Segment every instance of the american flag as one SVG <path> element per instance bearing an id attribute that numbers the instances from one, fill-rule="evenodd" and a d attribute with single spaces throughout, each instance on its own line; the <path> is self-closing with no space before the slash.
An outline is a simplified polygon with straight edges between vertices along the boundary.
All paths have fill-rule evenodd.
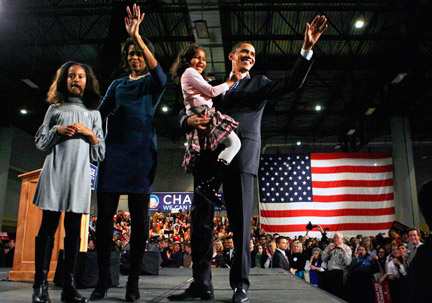
<path id="1" fill-rule="evenodd" d="M 381 232 L 387 233 L 395 219 L 393 184 L 393 169 L 391 153 L 310 153 L 294 155 L 261 155 L 259 174 L 260 208 L 261 226 L 267 233 L 276 233 L 291 237 L 305 234 L 305 227 L 310 220 L 313 225 L 319 224 L 324 228 L 328 227 L 330 237 L 335 231 L 342 232 L 344 236 L 367 235 L 376 235 Z M 321 237 L 320 233 L 315 230 L 309 235 Z"/>

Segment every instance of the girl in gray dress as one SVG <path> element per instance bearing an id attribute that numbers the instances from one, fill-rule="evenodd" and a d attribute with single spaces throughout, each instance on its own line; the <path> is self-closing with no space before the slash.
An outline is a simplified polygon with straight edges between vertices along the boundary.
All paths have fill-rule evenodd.
<path id="1" fill-rule="evenodd" d="M 47 280 L 55 233 L 59 223 L 61 212 L 65 212 L 64 224 L 66 235 L 64 241 L 64 282 L 61 298 L 62 302 L 82 303 L 89 301 L 77 292 L 73 279 L 73 274 L 77 255 L 80 243 L 80 233 L 81 217 L 83 213 L 89 213 L 90 203 L 90 161 L 103 161 L 105 150 L 100 114 L 96 109 L 100 100 L 99 88 L 97 80 L 93 72 L 89 66 L 74 62 L 67 62 L 60 67 L 48 93 L 47 101 L 51 103 L 44 120 L 35 137 L 36 146 L 39 150 L 49 152 L 46 158 L 39 178 L 34 197 L 33 203 L 43 210 L 43 216 L 35 247 L 35 277 L 32 302 L 51 302 L 48 293 L 48 284 Z"/>

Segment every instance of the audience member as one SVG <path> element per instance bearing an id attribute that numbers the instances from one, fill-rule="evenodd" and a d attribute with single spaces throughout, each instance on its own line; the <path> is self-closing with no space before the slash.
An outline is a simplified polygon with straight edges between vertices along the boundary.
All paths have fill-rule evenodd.
<path id="1" fill-rule="evenodd" d="M 234 245 L 232 237 L 228 237 L 225 242 L 227 246 L 226 247 L 224 253 L 224 260 L 227 266 L 230 267 L 232 263 L 234 255 Z"/>
<path id="2" fill-rule="evenodd" d="M 172 246 L 171 250 L 167 250 L 167 258 L 166 267 L 171 268 L 179 268 L 183 266 L 183 255 L 181 249 L 180 242 L 174 242 Z"/>
<path id="3" fill-rule="evenodd" d="M 186 268 L 191 268 L 192 266 L 191 248 L 191 247 L 190 243 L 186 243 L 184 246 L 183 263 L 183 267 Z"/>
<path id="4" fill-rule="evenodd" d="M 291 273 L 301 278 L 303 278 L 305 264 L 306 262 L 306 256 L 304 252 L 303 251 L 303 246 L 301 242 L 302 239 L 294 241 L 291 245 L 291 251 L 289 255 L 288 256 L 290 269 Z"/>
<path id="5" fill-rule="evenodd" d="M 350 267 L 350 272 L 348 285 L 349 295 L 350 299 L 349 302 L 369 303 L 374 303 L 374 294 L 371 281 L 372 282 L 371 257 L 368 252 L 364 245 L 360 244 L 357 249 L 352 260 Z"/>
<path id="6" fill-rule="evenodd" d="M 326 276 L 328 291 L 333 294 L 344 300 L 345 296 L 343 278 L 343 272 L 345 268 L 351 264 L 352 259 L 352 251 L 347 245 L 343 243 L 343 236 L 339 233 L 335 233 L 333 239 L 333 243 L 327 246 L 323 253 L 323 261 L 327 262 L 328 266 L 328 271 Z"/>
<path id="7" fill-rule="evenodd" d="M 410 302 L 414 303 L 419 303 L 430 302 L 431 298 L 432 290 L 432 235 L 430 235 L 426 240 L 424 245 L 418 246 L 415 255 L 409 264 L 408 279 L 410 292 L 409 294 Z M 432 180 L 431 180 L 423 184 L 419 193 L 418 200 L 419 207 L 430 229 L 432 228 Z"/>
<path id="8" fill-rule="evenodd" d="M 321 256 L 322 252 L 320 248 L 316 247 L 312 249 L 312 255 L 308 261 L 307 259 L 304 270 L 309 272 L 309 277 L 310 283 L 316 286 L 321 286 L 322 275 L 321 273 L 325 272 L 327 266 L 326 262 L 323 262 Z"/>
<path id="9" fill-rule="evenodd" d="M 288 258 L 286 254 L 286 252 L 288 245 L 286 238 L 282 236 L 281 236 L 276 239 L 276 250 L 274 253 L 272 260 L 272 268 L 281 268 L 286 270 L 290 270 L 290 267 Z"/>
<path id="10" fill-rule="evenodd" d="M 409 247 L 410 253 L 407 261 L 409 265 L 414 257 L 418 248 L 419 247 L 424 243 L 420 242 L 421 237 L 420 232 L 417 228 L 410 228 L 408 232 L 409 234 L 409 242 L 410 240 Z"/>

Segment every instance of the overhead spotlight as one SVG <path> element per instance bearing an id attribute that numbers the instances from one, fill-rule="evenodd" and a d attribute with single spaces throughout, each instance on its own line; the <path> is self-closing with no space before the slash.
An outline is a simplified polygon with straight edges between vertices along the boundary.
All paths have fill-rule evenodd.
<path id="1" fill-rule="evenodd" d="M 345 134 L 350 136 L 354 134 L 356 130 L 355 129 L 351 129 Z"/>
<path id="2" fill-rule="evenodd" d="M 166 106 L 164 106 L 161 108 L 163 112 L 168 112 L 168 107 Z"/>
<path id="3" fill-rule="evenodd" d="M 376 109 L 377 108 L 368 108 L 364 115 L 369 116 L 371 116 L 374 112 Z"/>
<path id="4" fill-rule="evenodd" d="M 194 22 L 196 33 L 198 38 L 201 39 L 209 38 L 209 35 L 208 28 L 206 20 L 196 20 Z"/>
<path id="5" fill-rule="evenodd" d="M 296 144 L 298 146 L 300 146 L 302 144 L 301 141 L 297 141 Z"/>
<path id="6" fill-rule="evenodd" d="M 363 20 L 357 20 L 355 24 L 355 28 L 359 28 L 357 29 L 364 27 L 365 24 Z"/>
<path id="7" fill-rule="evenodd" d="M 392 80 L 391 84 L 396 84 L 401 82 L 407 75 L 407 73 L 400 73 Z"/>
<path id="8" fill-rule="evenodd" d="M 321 105 L 316 105 L 315 108 L 316 111 L 320 111 L 322 109 Z"/>
<path id="9" fill-rule="evenodd" d="M 29 112 L 25 109 L 21 109 L 20 112 L 22 115 L 27 115 L 28 113 Z"/>

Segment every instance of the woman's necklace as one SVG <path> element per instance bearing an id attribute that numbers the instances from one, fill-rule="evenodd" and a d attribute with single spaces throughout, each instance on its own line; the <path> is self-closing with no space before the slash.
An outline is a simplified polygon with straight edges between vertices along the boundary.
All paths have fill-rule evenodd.
<path id="1" fill-rule="evenodd" d="M 144 74 L 134 78 L 130 73 L 129 78 L 129 80 L 133 81 L 138 80 L 148 75 L 149 75 L 149 73 L 145 73 L 147 74 Z"/>

